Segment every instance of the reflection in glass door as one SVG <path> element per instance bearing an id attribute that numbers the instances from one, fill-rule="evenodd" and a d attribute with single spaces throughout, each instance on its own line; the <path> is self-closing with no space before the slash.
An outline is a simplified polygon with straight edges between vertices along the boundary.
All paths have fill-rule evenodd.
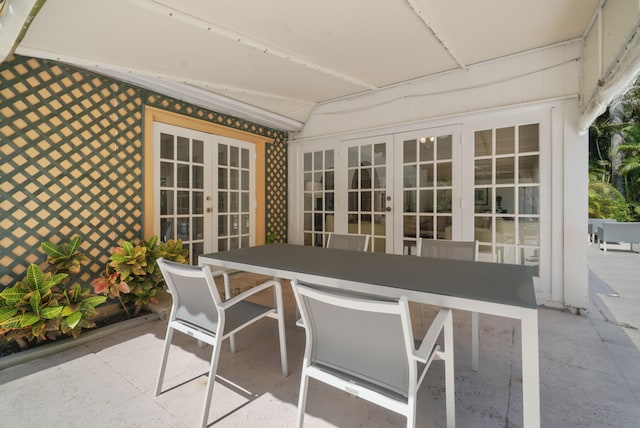
<path id="1" fill-rule="evenodd" d="M 391 251 L 392 245 L 392 228 L 390 227 L 391 195 L 387 188 L 387 178 L 390 173 L 388 165 L 392 154 L 388 149 L 388 145 L 385 139 L 381 137 L 357 142 L 352 141 L 348 143 L 346 151 L 347 171 L 347 230 L 349 234 L 361 234 L 370 236 L 370 251 L 379 252 Z"/>
<path id="2" fill-rule="evenodd" d="M 453 158 L 452 135 L 441 135 L 428 131 L 400 136 L 402 162 L 402 224 L 403 254 L 412 254 L 416 251 L 418 238 L 437 239 L 452 239 L 453 215 Z"/>
<path id="3" fill-rule="evenodd" d="M 335 225 L 335 203 L 334 180 L 335 176 L 334 165 L 334 150 L 319 150 L 303 154 L 303 178 L 304 182 L 303 193 L 303 217 L 304 245 L 322 247 L 326 245 L 328 235 L 334 231 Z"/>
<path id="4" fill-rule="evenodd" d="M 534 267 L 534 272 L 537 277 L 540 260 L 540 184 L 539 161 L 540 150 L 539 123 L 482 130 L 474 132 L 475 205 L 474 226 L 476 240 L 480 241 L 480 256 L 481 260 L 530 265 Z"/>

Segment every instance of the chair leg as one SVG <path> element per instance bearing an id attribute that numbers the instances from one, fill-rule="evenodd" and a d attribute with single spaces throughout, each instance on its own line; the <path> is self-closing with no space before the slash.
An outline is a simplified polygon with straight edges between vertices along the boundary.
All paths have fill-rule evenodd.
<path id="1" fill-rule="evenodd" d="M 305 368 L 303 366 L 301 377 L 301 384 L 300 388 L 297 415 L 297 425 L 296 423 L 297 428 L 302 428 L 305 412 L 306 403 L 308 388 L 308 377 L 306 374 Z"/>
<path id="2" fill-rule="evenodd" d="M 455 427 L 455 380 L 454 357 L 453 350 L 454 352 L 453 325 L 451 313 L 449 313 L 444 328 L 445 363 L 445 386 L 446 408 L 446 415 L 447 427 L 451 428 Z"/>
<path id="3" fill-rule="evenodd" d="M 478 371 L 479 363 L 479 314 L 476 312 L 472 312 L 472 371 Z"/>
<path id="4" fill-rule="evenodd" d="M 407 420 L 407 428 L 415 428 L 416 424 L 416 398 L 414 397 L 409 397 L 408 400 L 408 413 L 406 414 Z M 417 390 L 416 393 L 417 395 Z"/>
<path id="5" fill-rule="evenodd" d="M 168 356 L 173 334 L 173 328 L 168 325 L 165 340 L 163 348 L 163 352 L 160 367 L 155 390 L 155 396 L 158 396 L 160 394 L 163 380 L 167 362 Z"/>
<path id="6" fill-rule="evenodd" d="M 202 428 L 206 428 L 207 426 L 209 412 L 213 389 L 215 381 L 215 376 L 218 362 L 220 354 L 220 343 L 218 342 L 213 348 L 208 380 L 202 417 Z"/>
<path id="7" fill-rule="evenodd" d="M 288 376 L 288 362 L 286 345 L 285 326 L 283 304 L 282 288 L 280 282 L 277 282 L 274 289 L 276 298 L 276 308 L 278 316 L 278 320 L 279 340 L 281 356 L 281 364 L 282 372 L 284 376 Z"/>

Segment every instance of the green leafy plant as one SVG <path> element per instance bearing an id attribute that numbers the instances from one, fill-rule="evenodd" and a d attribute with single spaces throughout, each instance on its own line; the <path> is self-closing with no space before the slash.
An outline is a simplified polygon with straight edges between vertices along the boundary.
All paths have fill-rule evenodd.
<path id="1" fill-rule="evenodd" d="M 43 242 L 41 248 L 47 256 L 47 267 L 44 272 L 37 264 L 31 264 L 27 269 L 25 278 L 0 292 L 0 336 L 8 342 L 15 341 L 23 349 L 32 341 L 40 342 L 54 339 L 62 335 L 67 335 L 77 338 L 83 329 L 95 327 L 94 319 L 97 314 L 95 307 L 106 301 L 106 297 L 92 294 L 89 289 L 84 289 L 78 284 L 67 287 L 71 274 L 80 273 L 82 262 L 87 258 L 79 250 L 83 238 L 77 235 L 69 243 L 55 244 L 51 242 Z"/>
<path id="2" fill-rule="evenodd" d="M 67 271 L 74 274 L 78 274 L 81 269 L 81 263 L 88 258 L 79 251 L 80 245 L 82 242 L 82 236 L 75 236 L 70 242 L 59 245 L 49 242 L 43 242 L 41 245 L 42 250 L 47 254 L 47 261 L 53 270 L 58 272 L 63 271 Z"/>
<path id="3" fill-rule="evenodd" d="M 593 182 L 589 184 L 589 218 L 612 218 L 622 222 L 631 221 L 629 206 L 620 192 L 611 185 L 606 183 L 595 183 Z"/>
<path id="4" fill-rule="evenodd" d="M 138 316 L 144 304 L 151 303 L 157 303 L 157 292 L 167 287 L 156 262 L 160 257 L 180 263 L 187 263 L 188 252 L 183 246 L 181 240 L 171 240 L 166 243 L 158 243 L 158 236 L 154 235 L 148 240 L 136 245 L 130 242 L 124 241 L 122 247 L 115 248 L 103 275 L 92 282 L 95 292 L 103 294 L 111 298 L 118 298 L 122 306 L 130 317 L 128 305 L 132 304 L 134 308 L 134 315 Z"/>
<path id="5" fill-rule="evenodd" d="M 69 275 L 65 273 L 53 274 L 49 272 L 43 272 L 37 264 L 31 264 L 27 269 L 25 278 L 14 285 L 6 288 L 0 294 L 0 333 L 7 342 L 16 341 L 21 348 L 25 348 L 29 342 L 49 340 L 54 339 L 63 334 L 78 338 L 83 328 L 90 328 L 95 326 L 93 319 L 96 314 L 95 307 L 103 303 L 107 297 L 93 295 L 88 290 L 83 290 L 79 284 L 74 285 L 69 291 L 60 285 Z"/>

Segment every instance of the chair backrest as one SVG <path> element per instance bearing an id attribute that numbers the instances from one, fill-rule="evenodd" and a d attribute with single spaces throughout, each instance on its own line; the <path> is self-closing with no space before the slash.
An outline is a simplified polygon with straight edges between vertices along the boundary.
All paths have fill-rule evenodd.
<path id="1" fill-rule="evenodd" d="M 311 364 L 316 364 L 321 366 L 383 389 L 407 397 L 409 393 L 409 385 L 416 383 L 417 369 L 415 362 L 410 362 L 410 356 L 413 351 L 413 336 L 410 323 L 409 310 L 406 298 L 397 300 L 347 291 L 315 284 L 307 284 L 294 280 L 292 284 L 307 334 L 307 345 L 305 351 L 305 359 Z"/>
<path id="2" fill-rule="evenodd" d="M 157 262 L 172 295 L 172 320 L 179 320 L 216 334 L 219 317 L 218 308 L 221 301 L 211 270 L 208 266 L 198 267 L 172 262 L 159 258 Z"/>
<path id="3" fill-rule="evenodd" d="M 326 247 L 330 248 L 352 250 L 363 251 L 367 251 L 369 236 L 367 235 L 351 235 L 330 233 L 328 237 Z"/>
<path id="4" fill-rule="evenodd" d="M 442 258 L 459 260 L 476 261 L 478 254 L 478 241 L 463 241 L 437 240 L 421 238 L 419 244 L 418 255 L 424 257 Z"/>

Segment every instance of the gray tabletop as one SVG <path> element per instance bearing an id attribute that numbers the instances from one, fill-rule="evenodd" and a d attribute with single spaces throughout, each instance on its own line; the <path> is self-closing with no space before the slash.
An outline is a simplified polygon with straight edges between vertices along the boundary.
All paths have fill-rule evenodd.
<path id="1" fill-rule="evenodd" d="M 476 300 L 528 308 L 537 308 L 536 303 L 532 269 L 527 266 L 465 261 L 353 251 L 287 244 L 271 244 L 203 255 L 202 257 L 290 272 L 294 278 L 296 273 L 329 277 L 340 280 L 351 281 Z"/>

